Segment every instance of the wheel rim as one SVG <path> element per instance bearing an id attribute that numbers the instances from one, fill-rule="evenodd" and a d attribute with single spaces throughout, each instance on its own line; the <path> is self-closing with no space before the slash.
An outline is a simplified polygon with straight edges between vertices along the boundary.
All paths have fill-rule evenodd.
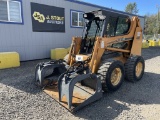
<path id="1" fill-rule="evenodd" d="M 120 68 L 115 68 L 112 73 L 111 76 L 111 82 L 113 86 L 114 86 L 118 85 L 120 81 L 122 76 L 122 72 Z"/>
<path id="2" fill-rule="evenodd" d="M 143 65 L 142 62 L 138 62 L 138 64 L 136 66 L 136 75 L 138 78 L 141 74 L 143 69 Z"/>

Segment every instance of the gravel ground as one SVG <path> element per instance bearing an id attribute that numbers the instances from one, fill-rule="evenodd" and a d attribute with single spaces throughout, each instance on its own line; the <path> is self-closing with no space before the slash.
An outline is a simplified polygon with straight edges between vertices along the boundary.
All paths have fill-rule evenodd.
<path id="1" fill-rule="evenodd" d="M 34 85 L 34 68 L 36 64 L 43 60 L 24 62 L 21 63 L 21 67 L 17 68 L 8 69 L 0 70 L 0 119 L 5 120 L 5 119 L 10 120 L 14 120 L 24 119 L 28 120 L 32 119 L 37 120 L 73 120 L 80 119 L 99 120 L 97 119 L 103 120 L 112 119 L 119 120 L 124 119 L 128 120 L 132 119 L 133 120 L 142 119 L 158 120 L 160 117 L 160 112 L 159 114 L 160 108 L 160 47 L 154 47 L 156 48 L 143 49 L 143 54 L 145 61 L 146 66 L 144 75 L 141 81 L 136 83 L 132 83 L 125 81 L 121 88 L 117 91 L 113 93 L 108 93 L 104 94 L 102 99 L 88 106 L 73 115 L 47 95 L 40 89 Z"/>

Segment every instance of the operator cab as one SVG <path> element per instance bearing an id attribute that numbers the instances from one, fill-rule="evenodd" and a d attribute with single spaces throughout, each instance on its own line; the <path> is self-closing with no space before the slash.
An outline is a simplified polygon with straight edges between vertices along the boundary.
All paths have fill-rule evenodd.
<path id="1" fill-rule="evenodd" d="M 96 37 L 108 37 L 123 36 L 127 34 L 129 34 L 129 30 L 131 25 L 131 21 L 129 17 L 129 16 L 121 14 L 115 13 L 115 12 L 100 10 L 96 11 L 94 11 L 87 13 L 86 12 L 83 16 L 85 20 L 86 23 L 85 23 L 83 35 L 82 41 L 81 43 L 80 54 L 91 54 L 93 50 Z M 123 43 L 118 43 L 113 45 L 112 47 L 118 48 L 122 48 L 127 44 L 122 42 Z"/>
<path id="2" fill-rule="evenodd" d="M 83 16 L 85 20 L 86 24 L 85 25 L 83 36 L 80 52 L 80 54 L 90 54 L 92 51 L 94 46 L 95 40 L 97 36 L 101 36 L 102 38 L 102 34 L 105 20 L 106 16 L 102 15 L 102 11 L 92 11 L 94 12 L 85 13 Z"/>

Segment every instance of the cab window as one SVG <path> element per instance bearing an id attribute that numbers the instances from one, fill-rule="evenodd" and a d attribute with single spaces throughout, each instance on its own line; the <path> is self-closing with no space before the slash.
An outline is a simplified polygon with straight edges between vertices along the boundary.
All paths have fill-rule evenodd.
<path id="1" fill-rule="evenodd" d="M 109 23 L 108 21 L 106 33 L 107 37 L 110 37 L 115 36 L 115 32 L 116 28 L 117 17 L 111 17 L 110 15 L 109 19 Z"/>
<path id="2" fill-rule="evenodd" d="M 110 15 L 109 20 L 107 26 L 106 31 L 104 35 L 106 37 L 112 37 L 122 35 L 127 34 L 130 27 L 131 22 L 129 18 L 127 17 L 111 17 Z"/>
<path id="3" fill-rule="evenodd" d="M 119 17 L 118 19 L 116 32 L 116 36 L 121 35 L 127 34 L 130 26 L 130 19 L 129 18 Z"/>

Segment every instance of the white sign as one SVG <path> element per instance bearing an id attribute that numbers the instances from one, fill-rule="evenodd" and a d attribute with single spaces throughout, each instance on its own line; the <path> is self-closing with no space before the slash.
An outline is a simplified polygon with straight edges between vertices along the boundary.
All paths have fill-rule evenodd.
<path id="1" fill-rule="evenodd" d="M 76 56 L 76 61 L 83 61 L 83 56 L 77 55 Z"/>
<path id="2" fill-rule="evenodd" d="M 101 41 L 101 48 L 104 48 L 104 41 Z"/>
<path id="3" fill-rule="evenodd" d="M 137 32 L 137 37 L 140 37 L 141 33 L 142 32 Z"/>

